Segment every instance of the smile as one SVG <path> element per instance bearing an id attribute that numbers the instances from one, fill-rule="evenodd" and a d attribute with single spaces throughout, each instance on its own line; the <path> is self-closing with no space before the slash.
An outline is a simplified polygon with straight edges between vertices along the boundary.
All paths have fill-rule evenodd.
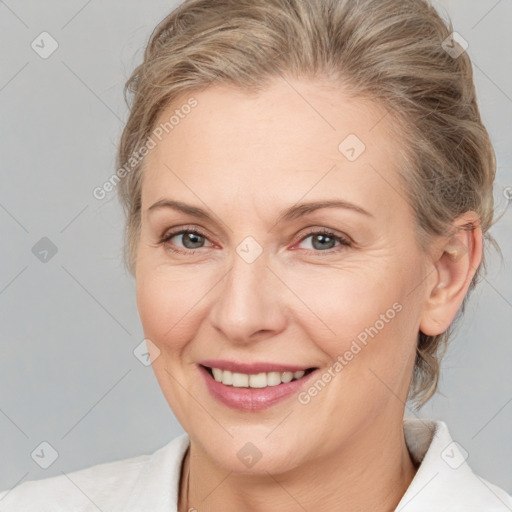
<path id="1" fill-rule="evenodd" d="M 311 368 L 299 369 L 299 367 L 279 368 L 270 368 L 270 364 L 247 365 L 243 368 L 238 364 L 226 363 L 221 366 L 228 366 L 232 369 L 218 368 L 219 362 L 215 365 L 209 366 L 202 364 L 197 365 L 199 372 L 203 377 L 207 392 L 217 401 L 230 408 L 235 409 L 254 412 L 266 409 L 294 396 L 304 388 L 317 372 L 319 368 Z M 244 369 L 247 373 L 233 370 L 240 370 Z"/>

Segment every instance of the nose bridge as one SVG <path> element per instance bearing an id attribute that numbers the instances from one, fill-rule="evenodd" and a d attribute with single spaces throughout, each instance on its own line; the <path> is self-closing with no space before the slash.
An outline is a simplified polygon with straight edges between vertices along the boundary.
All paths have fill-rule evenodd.
<path id="1" fill-rule="evenodd" d="M 257 248 L 252 240 L 244 240 L 233 253 L 231 268 L 222 283 L 211 312 L 211 320 L 215 328 L 223 332 L 224 336 L 232 341 L 244 342 L 252 339 L 256 333 L 274 333 L 284 328 L 285 315 L 283 306 L 280 302 L 280 293 L 275 284 L 276 279 L 269 267 L 269 263 L 266 252 Z"/>

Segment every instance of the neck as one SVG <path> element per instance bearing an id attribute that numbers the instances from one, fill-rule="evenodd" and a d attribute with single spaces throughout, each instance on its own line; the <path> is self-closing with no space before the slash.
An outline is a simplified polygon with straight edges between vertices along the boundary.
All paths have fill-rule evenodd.
<path id="1" fill-rule="evenodd" d="M 370 510 L 376 512 L 393 511 L 413 479 L 416 469 L 410 457 L 404 438 L 402 422 L 379 428 L 374 424 L 358 434 L 337 452 L 320 459 L 313 460 L 305 467 L 299 467 L 281 474 L 251 475 L 234 473 L 218 467 L 199 450 L 192 441 L 184 460 L 180 482 L 179 512 L 186 512 L 197 509 L 206 512 L 233 512 L 241 510 L 249 512 L 264 512 L 271 508 L 286 512 L 309 510 L 320 512 L 335 510 L 339 511 Z"/>

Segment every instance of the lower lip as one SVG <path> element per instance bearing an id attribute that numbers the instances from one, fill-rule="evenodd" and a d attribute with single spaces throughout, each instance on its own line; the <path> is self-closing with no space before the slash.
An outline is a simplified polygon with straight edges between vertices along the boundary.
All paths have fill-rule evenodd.
<path id="1" fill-rule="evenodd" d="M 262 410 L 270 407 L 288 398 L 296 393 L 309 381 L 311 376 L 316 374 L 316 369 L 300 379 L 274 386 L 269 386 L 265 388 L 254 388 L 236 387 L 225 385 L 215 380 L 203 366 L 197 365 L 212 396 L 225 405 L 239 410 L 256 411 Z"/>

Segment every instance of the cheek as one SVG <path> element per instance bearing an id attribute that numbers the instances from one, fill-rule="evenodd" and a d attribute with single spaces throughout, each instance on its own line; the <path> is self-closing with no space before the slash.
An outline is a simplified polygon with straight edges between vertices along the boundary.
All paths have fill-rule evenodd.
<path id="1" fill-rule="evenodd" d="M 142 270 L 137 276 L 136 297 L 138 311 L 144 331 L 146 337 L 150 339 L 162 350 L 176 350 L 180 348 L 179 344 L 193 336 L 191 322 L 193 315 L 193 307 L 200 299 L 198 288 L 193 286 L 194 280 L 189 278 L 178 279 L 169 277 L 169 272 L 160 272 L 157 268 L 146 272 Z"/>
<path id="2" fill-rule="evenodd" d="M 407 270 L 401 262 L 384 265 L 381 259 L 378 263 L 335 269 L 319 269 L 304 275 L 304 279 L 296 280 L 292 288 L 308 308 L 295 317 L 309 337 L 332 361 L 342 361 L 344 379 L 367 377 L 369 383 L 376 379 L 370 369 L 392 381 L 403 377 L 403 371 L 409 367 L 418 328 L 418 305 L 413 302 L 414 296 L 410 294 L 417 272 L 412 265 Z"/>
<path id="3" fill-rule="evenodd" d="M 152 367 L 163 393 L 169 405 L 185 429 L 189 430 L 188 418 L 193 417 L 194 410 L 188 410 L 192 405 L 187 394 L 182 393 L 183 384 L 188 380 L 182 369 L 183 360 L 187 358 L 186 354 L 189 340 L 193 339 L 197 328 L 193 305 L 198 302 L 197 289 L 193 286 L 194 280 L 170 278 L 170 271 L 164 272 L 157 265 L 146 268 L 137 272 L 136 289 L 136 298 L 139 315 L 143 328 L 145 338 L 150 340 L 157 348 L 157 356 L 152 363 Z"/>
<path id="4" fill-rule="evenodd" d="M 366 328 L 371 326 L 401 298 L 394 279 L 382 278 L 378 273 L 378 269 L 359 266 L 352 268 L 328 268 L 315 270 L 302 273 L 299 278 L 290 274 L 285 278 L 303 305 L 296 303 L 300 309 L 306 308 L 303 314 L 297 316 L 310 333 L 312 339 L 316 339 L 320 333 L 324 333 L 323 337 L 330 347 L 336 348 L 338 344 L 342 347 L 345 342 L 355 337 Z M 395 310 L 391 310 L 390 315 L 394 317 Z"/>

